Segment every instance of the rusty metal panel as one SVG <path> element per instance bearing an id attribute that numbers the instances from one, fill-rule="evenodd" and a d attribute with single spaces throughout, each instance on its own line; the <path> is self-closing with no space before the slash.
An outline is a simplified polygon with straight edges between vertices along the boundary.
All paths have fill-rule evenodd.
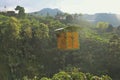
<path id="1" fill-rule="evenodd" d="M 61 49 L 65 49 L 66 47 L 66 33 L 62 32 L 61 34 L 60 32 L 58 39 L 57 37 L 58 41 L 58 48 Z"/>
<path id="2" fill-rule="evenodd" d="M 79 48 L 79 36 L 78 32 L 73 32 L 73 48 Z"/>
<path id="3" fill-rule="evenodd" d="M 66 37 L 67 41 L 66 39 L 67 49 L 72 49 L 73 45 L 72 32 L 66 32 L 67 37 L 66 35 L 67 39 Z"/>

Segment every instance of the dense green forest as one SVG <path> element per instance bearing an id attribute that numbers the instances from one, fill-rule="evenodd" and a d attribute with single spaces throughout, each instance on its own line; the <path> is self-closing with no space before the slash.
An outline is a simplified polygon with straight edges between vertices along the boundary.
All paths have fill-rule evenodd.
<path id="1" fill-rule="evenodd" d="M 79 14 L 75 14 L 73 15 L 64 13 L 65 18 L 60 18 L 64 16 L 58 13 L 55 17 L 52 17 L 48 15 L 43 17 L 34 15 L 27 14 L 23 13 L 25 12 L 23 7 L 18 6 L 15 10 L 19 10 L 18 14 L 11 12 L 13 13 L 7 13 L 1 12 L 0 15 L 0 80 L 26 80 L 34 78 L 43 78 L 40 80 L 51 80 L 44 77 L 48 77 L 54 80 L 99 80 L 97 79 L 81 79 L 85 77 L 74 79 L 70 79 L 71 76 L 77 76 L 81 73 L 81 76 L 87 76 L 86 72 L 87 73 L 92 73 L 87 75 L 90 77 L 93 73 L 93 75 L 97 75 L 99 76 L 104 75 L 108 75 L 114 80 L 119 80 L 120 78 L 120 46 L 120 26 L 115 27 L 113 26 L 109 23 L 103 22 L 99 22 L 95 24 L 90 23 L 82 18 L 82 17 L 78 19 L 77 15 L 81 16 L 83 16 Z M 79 31 L 79 36 L 80 48 L 76 50 L 59 50 L 57 47 L 57 42 L 56 35 L 54 30 L 60 28 L 66 27 L 71 25 L 73 26 L 77 26 L 81 28 Z M 78 73 L 70 70 L 74 68 L 79 69 Z M 57 77 L 62 76 L 68 76 L 64 78 L 66 79 L 58 79 Z M 112 80 L 110 79 L 102 79 L 105 80 Z M 32 79 L 35 80 L 39 80 L 37 79 Z M 106 76 L 101 76 L 104 77 Z"/>

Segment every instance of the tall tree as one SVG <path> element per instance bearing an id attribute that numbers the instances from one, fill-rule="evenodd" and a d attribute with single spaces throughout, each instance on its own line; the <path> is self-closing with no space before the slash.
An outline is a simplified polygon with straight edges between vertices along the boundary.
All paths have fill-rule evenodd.
<path id="1" fill-rule="evenodd" d="M 114 36 L 110 39 L 109 44 L 109 50 L 107 54 L 107 55 L 106 59 L 107 58 L 106 62 L 107 60 L 106 64 L 107 62 L 106 66 L 109 72 L 109 73 L 112 77 L 117 78 L 118 75 L 120 75 L 120 71 L 119 73 L 120 67 L 120 39 L 118 35 L 112 35 Z M 114 75 L 115 73 L 116 75 Z M 118 74 L 116 74 L 116 73 L 117 73 Z M 118 79 L 116 79 L 116 80 L 117 80 Z"/>
<path id="2" fill-rule="evenodd" d="M 109 24 L 107 29 L 105 30 L 108 32 L 112 32 L 114 28 L 112 24 Z"/>
<path id="3" fill-rule="evenodd" d="M 19 11 L 18 14 L 19 17 L 25 17 L 25 11 L 24 7 L 18 6 L 14 9 Z"/>
<path id="4" fill-rule="evenodd" d="M 20 36 L 19 37 L 20 32 L 21 28 L 20 30 L 21 27 L 20 22 L 15 17 L 12 17 L 8 18 L 8 20 L 4 21 L 3 22 L 0 26 L 0 31 L 1 29 L 0 33 L 0 37 L 2 37 L 1 41 L 0 42 L 1 46 L 0 49 L 3 51 L 0 51 L 2 56 L 3 54 L 5 57 L 7 66 L 11 67 L 10 68 L 11 73 L 9 74 L 14 74 L 15 67 L 18 63 L 19 65 L 19 57 L 18 59 L 19 54 L 18 56 L 19 51 L 18 44 L 18 40 Z M 14 69 L 13 67 L 14 65 Z"/>
<path id="5" fill-rule="evenodd" d="M 120 37 L 120 24 L 117 28 L 116 32 Z"/>
<path id="6" fill-rule="evenodd" d="M 67 15 L 66 17 L 66 21 L 67 23 L 71 23 L 73 20 L 73 16 L 71 15 Z"/>
<path id="7" fill-rule="evenodd" d="M 98 32 L 101 33 L 105 32 L 108 27 L 108 23 L 104 22 L 98 22 L 97 24 Z"/>

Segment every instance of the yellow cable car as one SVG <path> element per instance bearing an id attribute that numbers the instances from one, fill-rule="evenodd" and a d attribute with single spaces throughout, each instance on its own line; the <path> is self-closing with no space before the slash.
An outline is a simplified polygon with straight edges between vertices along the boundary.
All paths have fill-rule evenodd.
<path id="1" fill-rule="evenodd" d="M 56 31 L 57 39 L 57 45 L 58 49 L 67 50 L 79 49 L 80 46 L 79 41 L 79 32 L 78 34 L 79 27 L 73 27 L 69 26 L 71 27 L 60 28 L 55 30 Z"/>

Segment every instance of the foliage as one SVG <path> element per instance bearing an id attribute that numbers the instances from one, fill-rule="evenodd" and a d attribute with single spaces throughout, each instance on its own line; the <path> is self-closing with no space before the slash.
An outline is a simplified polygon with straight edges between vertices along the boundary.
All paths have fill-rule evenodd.
<path id="1" fill-rule="evenodd" d="M 48 77 L 44 77 L 39 80 L 52 80 L 48 78 L 46 78 Z"/>
<path id="2" fill-rule="evenodd" d="M 63 71 L 59 72 L 59 73 L 54 75 L 52 79 L 53 80 L 60 80 L 58 79 L 63 80 L 71 80 L 71 76 L 65 72 L 64 71 L 62 72 Z"/>
<path id="3" fill-rule="evenodd" d="M 14 9 L 19 11 L 18 14 L 19 17 L 25 17 L 25 11 L 24 7 L 19 6 L 15 6 L 17 7 Z"/>
<path id="4" fill-rule="evenodd" d="M 79 17 L 75 17 L 78 15 L 72 16 L 71 14 L 72 17 L 70 21 L 60 20 L 55 20 L 57 19 L 51 17 L 31 16 L 30 14 L 26 14 L 26 17 L 23 18 L 23 14 L 22 17 L 11 17 L 0 15 L 0 72 L 0 79 L 3 80 L 31 80 L 29 79 L 38 80 L 53 80 L 51 79 L 57 80 L 58 78 L 68 80 L 74 79 L 77 80 L 89 80 L 93 79 L 94 80 L 103 78 L 103 80 L 110 80 L 107 76 L 101 76 L 101 77 L 95 75 L 103 75 L 109 74 L 114 80 L 119 80 L 120 58 L 120 40 L 119 27 L 115 28 L 110 25 L 107 23 L 103 22 L 99 24 L 95 25 L 92 24 L 82 19 L 82 15 Z M 63 51 L 58 49 L 57 48 L 57 43 L 56 34 L 54 30 L 60 28 L 67 27 L 69 23 L 72 25 L 77 25 L 83 28 L 79 30 L 78 29 L 79 33 L 80 49 L 76 50 Z M 71 70 L 73 67 L 79 68 L 79 70 Z M 67 69 L 72 71 L 66 71 L 66 69 Z M 83 72 L 79 72 L 80 69 Z M 88 73 L 82 73 L 84 72 L 90 72 Z M 60 72 L 59 73 L 60 70 L 64 70 Z M 97 26 L 99 27 L 94 27 Z M 36 76 L 38 77 L 33 77 Z M 49 77 L 51 78 L 46 78 Z"/>
<path id="5" fill-rule="evenodd" d="M 108 23 L 104 22 L 98 22 L 96 27 L 98 28 L 99 33 L 101 33 L 105 32 L 108 27 Z"/>
<path id="6" fill-rule="evenodd" d="M 109 24 L 107 29 L 105 30 L 108 32 L 112 32 L 114 29 L 112 25 L 110 24 Z"/>
<path id="7" fill-rule="evenodd" d="M 66 17 L 66 21 L 67 23 L 71 23 L 73 20 L 73 19 L 72 15 L 67 15 Z"/>
<path id="8" fill-rule="evenodd" d="M 109 76 L 105 75 L 100 76 L 102 77 L 96 76 L 95 76 L 89 73 L 76 72 L 72 71 L 74 72 L 67 72 L 61 71 L 58 73 L 54 74 L 52 78 L 50 79 L 51 78 L 44 77 L 40 79 L 36 77 L 32 78 L 34 79 L 29 79 L 32 80 L 112 80 Z M 23 80 L 29 80 L 27 77 L 24 77 Z"/>

